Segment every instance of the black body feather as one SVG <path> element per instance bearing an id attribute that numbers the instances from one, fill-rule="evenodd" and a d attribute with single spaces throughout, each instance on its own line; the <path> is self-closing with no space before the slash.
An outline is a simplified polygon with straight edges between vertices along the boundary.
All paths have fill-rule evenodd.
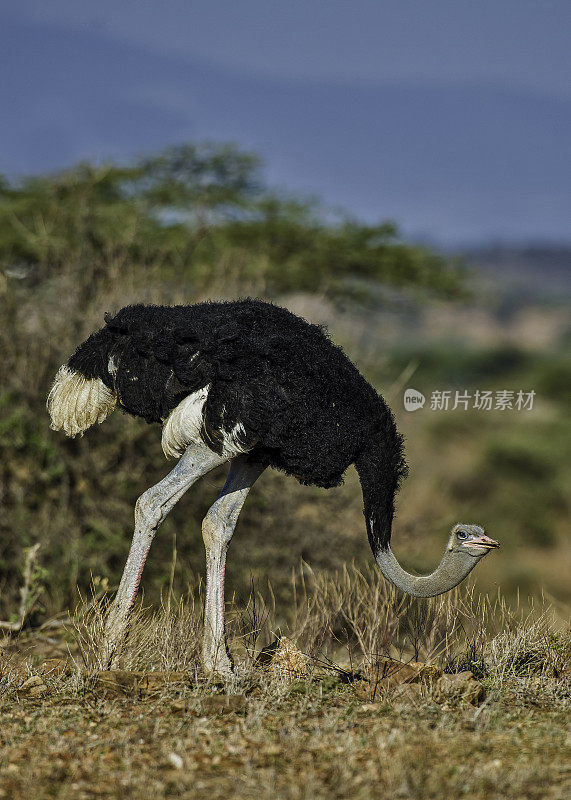
<path id="1" fill-rule="evenodd" d="M 220 449 L 221 434 L 240 422 L 244 427 L 243 443 L 257 460 L 291 474 L 303 483 L 327 487 L 339 485 L 348 466 L 355 463 L 362 483 L 369 540 L 375 553 L 390 541 L 394 496 L 402 477 L 406 474 L 402 438 L 384 400 L 363 377 L 341 349 L 331 342 L 322 327 L 310 324 L 282 308 L 255 299 L 222 303 L 211 302 L 175 307 L 134 305 L 124 308 L 113 317 L 106 316 L 106 325 L 80 345 L 69 361 L 69 367 L 89 378 L 98 377 L 117 394 L 119 407 L 150 422 L 162 422 L 184 397 L 206 386 L 210 387 L 204 410 L 203 440 L 213 449 Z"/>

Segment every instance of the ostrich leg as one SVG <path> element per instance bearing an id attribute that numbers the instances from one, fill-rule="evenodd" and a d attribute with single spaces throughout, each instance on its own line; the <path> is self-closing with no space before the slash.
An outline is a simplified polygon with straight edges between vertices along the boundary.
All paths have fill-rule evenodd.
<path id="1" fill-rule="evenodd" d="M 232 676 L 232 665 L 226 646 L 224 620 L 224 581 L 226 553 L 241 510 L 250 489 L 264 469 L 260 464 L 249 462 L 246 454 L 235 458 L 231 461 L 230 470 L 224 488 L 204 519 L 202 529 L 206 552 L 206 590 L 203 653 L 203 664 L 206 672 L 227 677 Z"/>
<path id="2" fill-rule="evenodd" d="M 111 607 L 105 629 L 102 650 L 102 662 L 105 668 L 112 667 L 120 652 L 127 630 L 129 612 L 135 601 L 145 562 L 153 539 L 157 529 L 177 502 L 196 480 L 227 460 L 228 458 L 217 454 L 201 443 L 195 443 L 188 447 L 173 470 L 161 481 L 144 492 L 137 501 L 135 508 L 135 530 L 130 550 L 116 597 Z"/>

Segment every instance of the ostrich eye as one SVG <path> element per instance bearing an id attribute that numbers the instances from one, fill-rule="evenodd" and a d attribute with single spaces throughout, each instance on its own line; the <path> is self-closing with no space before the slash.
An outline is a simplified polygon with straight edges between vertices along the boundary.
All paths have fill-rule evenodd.
<path id="1" fill-rule="evenodd" d="M 461 530 L 456 533 L 456 537 L 460 540 L 464 540 L 467 539 L 469 534 L 465 531 Z"/>

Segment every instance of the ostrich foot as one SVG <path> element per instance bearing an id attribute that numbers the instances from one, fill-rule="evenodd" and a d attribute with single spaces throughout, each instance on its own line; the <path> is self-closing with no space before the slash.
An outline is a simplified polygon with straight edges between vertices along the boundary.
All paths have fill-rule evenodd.
<path id="1" fill-rule="evenodd" d="M 107 670 L 112 669 L 117 667 L 117 663 L 123 648 L 127 634 L 128 626 L 128 615 L 119 614 L 112 608 L 108 617 L 105 627 L 99 652 L 99 660 L 102 669 Z"/>
<path id="2" fill-rule="evenodd" d="M 117 667 L 119 656 L 121 650 L 120 643 L 113 642 L 107 639 L 104 639 L 99 649 L 98 660 L 100 669 L 104 671 L 109 670 L 116 669 Z"/>
<path id="3" fill-rule="evenodd" d="M 210 641 L 206 640 L 203 647 L 202 660 L 204 672 L 210 677 L 217 678 L 221 678 L 225 680 L 234 680 L 236 677 L 236 670 L 224 641 Z"/>

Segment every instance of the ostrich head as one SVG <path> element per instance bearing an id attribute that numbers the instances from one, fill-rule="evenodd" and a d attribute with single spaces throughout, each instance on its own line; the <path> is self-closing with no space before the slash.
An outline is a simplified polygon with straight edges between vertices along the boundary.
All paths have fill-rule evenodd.
<path id="1" fill-rule="evenodd" d="M 450 590 L 460 583 L 487 553 L 491 550 L 499 547 L 499 543 L 487 536 L 483 528 L 474 524 L 456 524 L 452 529 L 446 548 L 440 563 L 436 570 L 428 576 L 415 576 L 407 572 L 401 567 L 389 546 L 379 551 L 376 558 L 384 576 L 393 582 L 400 589 L 414 596 L 427 597 L 438 595 Z"/>
<path id="2" fill-rule="evenodd" d="M 457 524 L 452 529 L 449 539 L 447 550 L 451 553 L 455 553 L 460 554 L 460 558 L 464 560 L 470 558 L 478 560 L 484 556 L 491 550 L 499 547 L 499 543 L 486 535 L 484 529 L 478 525 L 470 524 Z"/>

